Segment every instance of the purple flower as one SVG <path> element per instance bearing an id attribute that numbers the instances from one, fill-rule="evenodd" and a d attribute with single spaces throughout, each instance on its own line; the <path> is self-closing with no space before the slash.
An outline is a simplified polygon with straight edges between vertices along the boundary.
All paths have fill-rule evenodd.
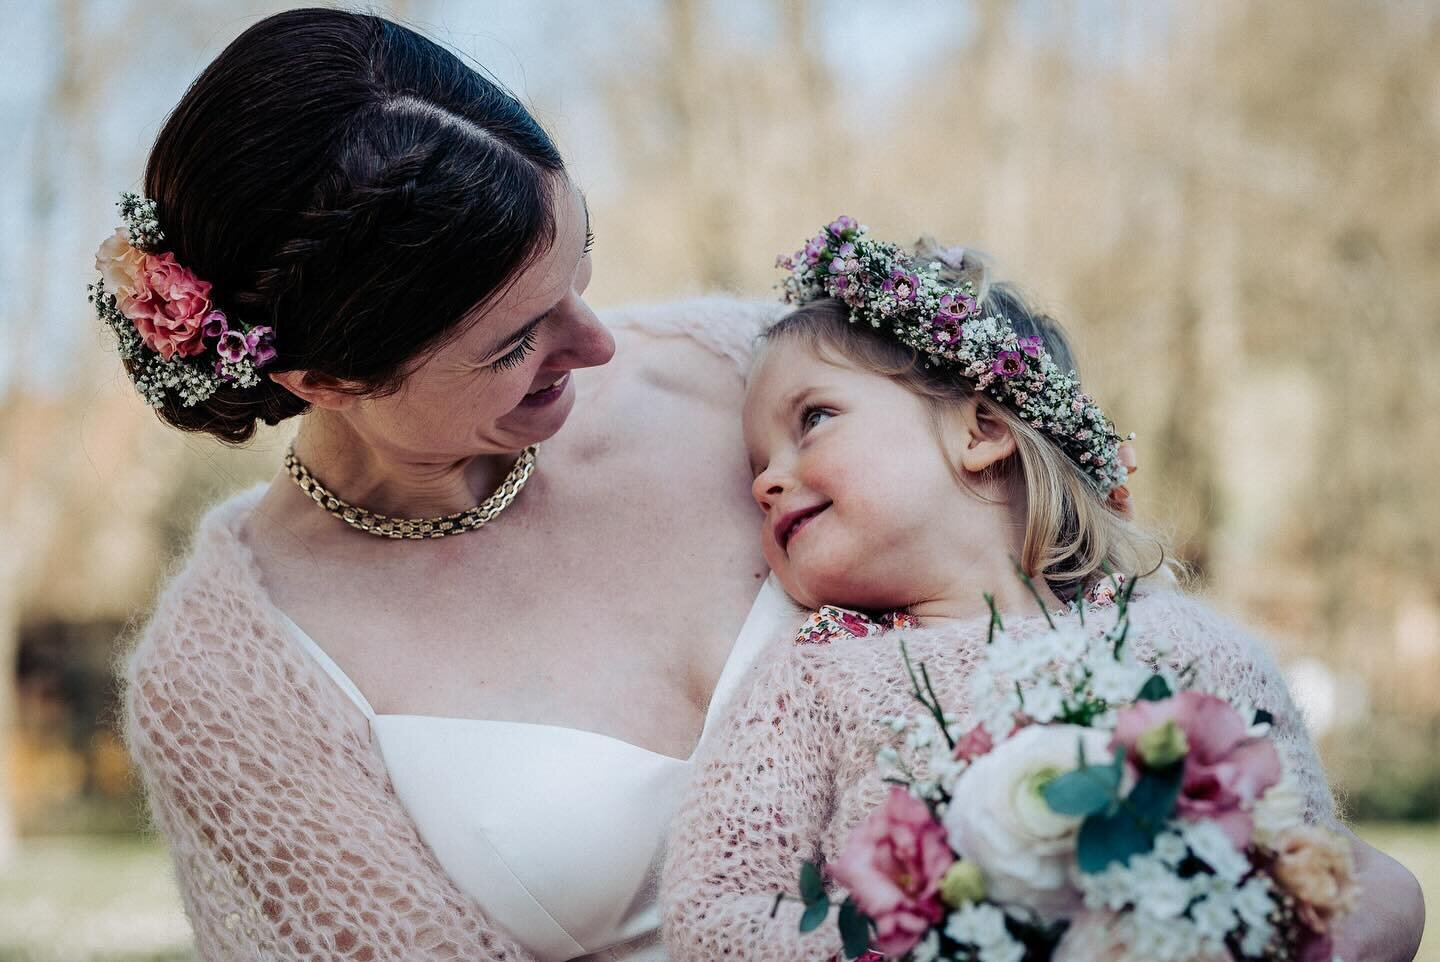
<path id="1" fill-rule="evenodd" d="M 841 215 L 826 228 L 833 234 L 840 235 L 847 231 L 852 230 L 858 227 L 858 222 L 853 218 L 847 215 Z"/>
<path id="2" fill-rule="evenodd" d="M 834 274 L 842 274 L 846 272 L 846 263 L 844 259 L 840 257 L 834 257 L 829 264 L 829 270 Z"/>
<path id="3" fill-rule="evenodd" d="M 992 365 L 992 371 L 999 376 L 1006 378 L 1012 378 L 1021 374 L 1027 370 L 1027 365 L 1022 354 L 1017 351 L 1003 351 L 998 353 Z"/>
<path id="4" fill-rule="evenodd" d="M 913 303 L 918 295 L 919 279 L 916 275 L 900 270 L 893 270 L 882 286 L 885 291 L 895 293 L 896 297 L 901 301 Z"/>
<path id="5" fill-rule="evenodd" d="M 958 322 L 974 314 L 976 307 L 974 299 L 962 294 L 944 294 L 940 300 L 937 321 L 942 317 Z"/>
<path id="6" fill-rule="evenodd" d="M 839 256 L 848 259 L 854 257 L 856 250 L 855 245 L 848 241 L 839 246 L 838 252 Z"/>
<path id="7" fill-rule="evenodd" d="M 1019 343 L 1022 350 L 1026 355 L 1032 358 L 1036 358 L 1040 357 L 1043 347 L 1043 338 L 1039 336 L 1028 336 L 1019 339 Z"/>
<path id="8" fill-rule="evenodd" d="M 937 322 L 931 326 L 931 340 L 940 347 L 950 347 L 963 339 L 963 331 L 958 325 L 942 324 Z"/>
<path id="9" fill-rule="evenodd" d="M 256 369 L 263 367 L 276 358 L 277 352 L 273 346 L 273 329 L 268 326 L 258 326 L 251 329 L 245 336 L 245 344 L 248 352 L 253 359 Z"/>
<path id="10" fill-rule="evenodd" d="M 812 265 L 818 262 L 826 247 L 826 240 L 822 237 L 817 237 L 809 240 L 802 251 L 796 255 L 801 259 L 806 263 Z"/>
<path id="11" fill-rule="evenodd" d="M 793 271 L 795 267 L 795 257 L 788 255 L 779 255 L 776 259 L 776 267 L 785 270 Z"/>
<path id="12" fill-rule="evenodd" d="M 202 334 L 208 338 L 218 338 L 228 330 L 227 317 L 223 312 L 216 310 L 205 315 L 202 319 Z"/>
<path id="13" fill-rule="evenodd" d="M 249 353 L 246 335 L 239 331 L 227 330 L 220 338 L 216 346 L 217 353 L 226 361 L 233 363 L 237 363 L 245 359 Z"/>

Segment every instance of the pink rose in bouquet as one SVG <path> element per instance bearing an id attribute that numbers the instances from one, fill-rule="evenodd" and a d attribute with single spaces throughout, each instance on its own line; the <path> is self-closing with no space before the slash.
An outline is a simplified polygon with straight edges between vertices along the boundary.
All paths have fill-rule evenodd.
<path id="1" fill-rule="evenodd" d="M 939 893 L 940 883 L 955 857 L 947 844 L 945 830 L 934 820 L 927 805 L 898 786 L 893 787 L 885 803 L 868 818 L 850 838 L 841 856 L 828 868 L 832 877 L 848 889 L 858 908 L 872 920 L 875 927 L 874 948 L 887 956 L 900 955 L 914 947 L 930 928 L 945 916 Z"/>
<path id="2" fill-rule="evenodd" d="M 1183 691 L 1161 701 L 1141 701 L 1118 714 L 1114 741 L 1125 748 L 1129 759 L 1143 765 L 1142 737 L 1172 722 L 1184 736 L 1183 775 L 1176 811 L 1183 818 L 1215 821 L 1240 851 L 1250 842 L 1254 822 L 1249 810 L 1265 791 L 1280 781 L 1283 771 L 1278 754 L 1271 740 L 1251 737 L 1246 722 L 1235 708 L 1218 697 L 1195 691 Z"/>

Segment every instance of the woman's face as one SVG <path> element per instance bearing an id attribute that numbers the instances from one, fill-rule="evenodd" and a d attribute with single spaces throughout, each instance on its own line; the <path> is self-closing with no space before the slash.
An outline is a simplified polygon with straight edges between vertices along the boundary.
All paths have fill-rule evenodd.
<path id="1" fill-rule="evenodd" d="M 465 332 L 422 360 L 405 379 L 399 392 L 387 397 L 367 398 L 355 404 L 351 423 L 374 448 L 403 454 L 405 460 L 446 463 L 486 454 L 516 451 L 553 436 L 565 422 L 576 399 L 570 371 L 605 364 L 614 354 L 614 339 L 581 297 L 591 278 L 590 235 L 585 199 L 567 178 L 557 183 L 556 241 L 467 325 Z"/>
<path id="2" fill-rule="evenodd" d="M 766 346 L 750 380 L 744 412 L 745 438 L 755 478 L 751 492 L 764 513 L 762 548 L 766 560 L 790 595 L 807 608 L 827 603 L 862 609 L 887 610 L 910 606 L 948 587 L 979 505 L 957 481 L 945 452 L 937 441 L 928 403 L 888 377 L 818 357 L 812 348 L 791 338 Z"/>

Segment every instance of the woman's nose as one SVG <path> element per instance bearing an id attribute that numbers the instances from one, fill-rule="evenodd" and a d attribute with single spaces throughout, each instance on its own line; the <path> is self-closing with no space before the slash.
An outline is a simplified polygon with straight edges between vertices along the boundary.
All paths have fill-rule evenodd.
<path id="1" fill-rule="evenodd" d="M 580 368 L 600 366 L 610 361 L 615 352 L 615 341 L 613 335 L 583 300 L 577 297 L 575 305 L 567 314 L 567 322 L 563 341 L 557 353 L 563 365 L 568 368 Z"/>

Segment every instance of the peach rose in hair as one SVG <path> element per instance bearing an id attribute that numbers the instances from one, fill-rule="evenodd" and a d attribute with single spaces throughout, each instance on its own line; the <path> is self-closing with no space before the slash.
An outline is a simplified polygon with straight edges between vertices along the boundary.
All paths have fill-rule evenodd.
<path id="1" fill-rule="evenodd" d="M 96 268 L 100 273 L 109 292 L 117 296 L 134 294 L 145 254 L 130 244 L 124 228 L 117 228 L 114 234 L 102 243 L 96 255 Z"/>

